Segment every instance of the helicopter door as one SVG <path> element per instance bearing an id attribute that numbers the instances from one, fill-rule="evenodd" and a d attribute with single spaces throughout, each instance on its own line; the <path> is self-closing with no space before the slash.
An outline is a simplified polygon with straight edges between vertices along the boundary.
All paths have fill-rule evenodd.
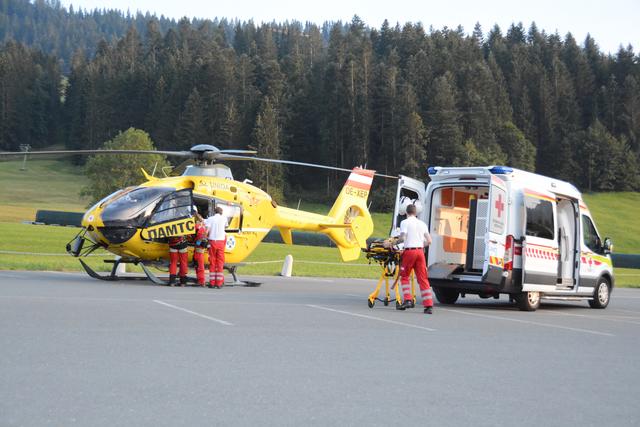
<path id="1" fill-rule="evenodd" d="M 401 175 L 399 178 L 394 211 L 392 220 L 391 235 L 395 235 L 400 224 L 406 217 L 406 206 L 411 203 L 424 206 L 426 184 L 421 181 Z M 421 219 L 426 219 L 426 213 L 419 208 L 417 217 Z"/>
<path id="2" fill-rule="evenodd" d="M 141 237 L 146 240 L 160 239 L 177 236 L 193 234 L 195 231 L 195 222 L 192 211 L 193 204 L 192 189 L 186 189 L 173 192 L 163 197 L 154 210 L 152 215 L 145 225 L 141 233 Z"/>

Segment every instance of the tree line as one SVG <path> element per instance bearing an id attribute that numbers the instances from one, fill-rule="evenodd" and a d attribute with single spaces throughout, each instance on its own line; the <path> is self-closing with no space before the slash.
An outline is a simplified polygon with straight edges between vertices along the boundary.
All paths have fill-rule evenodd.
<path id="1" fill-rule="evenodd" d="M 420 24 L 368 26 L 356 16 L 348 23 L 264 23 L 199 20 L 162 21 L 152 16 L 139 17 L 121 36 L 102 37 L 93 48 L 78 48 L 67 62 L 55 52 L 9 40 L 0 49 L 0 149 L 9 150 L 25 142 L 37 147 L 63 141 L 68 148 L 96 148 L 130 126 L 145 130 L 159 149 L 185 149 L 203 142 L 223 148 L 257 147 L 261 155 L 345 167 L 364 165 L 388 174 L 401 173 L 425 179 L 427 165 L 452 165 L 505 164 L 567 180 L 588 191 L 637 190 L 640 186 L 638 165 L 640 149 L 640 65 L 631 45 L 612 55 L 603 54 L 591 36 L 579 44 L 570 33 L 564 36 L 513 23 L 504 33 L 497 25 L 485 33 L 478 24 L 469 35 L 460 27 L 427 30 Z M 344 175 L 317 173 L 303 168 L 253 164 L 237 166 L 255 182 L 280 192 L 315 191 L 320 195 L 342 185 Z M 380 199 L 387 198 L 395 183 L 379 182 Z M 114 12 L 95 11 L 90 16 L 109 16 Z M 87 16 L 65 11 L 71 18 L 82 19 Z M 119 25 L 132 18 L 120 13 Z"/>

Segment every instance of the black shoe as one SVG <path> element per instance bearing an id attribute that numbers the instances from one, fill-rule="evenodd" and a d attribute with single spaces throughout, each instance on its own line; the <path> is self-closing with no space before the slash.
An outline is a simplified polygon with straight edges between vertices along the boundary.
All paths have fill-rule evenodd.
<path id="1" fill-rule="evenodd" d="M 180 286 L 183 287 L 187 284 L 187 277 L 180 277 Z"/>
<path id="2" fill-rule="evenodd" d="M 400 310 L 404 310 L 410 308 L 414 308 L 415 305 L 414 304 L 413 300 L 406 300 L 401 304 L 399 308 Z"/>
<path id="3" fill-rule="evenodd" d="M 213 289 L 214 287 L 215 289 L 215 285 L 210 284 L 206 286 L 208 287 L 207 288 Z"/>
<path id="4" fill-rule="evenodd" d="M 433 308 L 431 307 L 425 307 L 424 309 L 424 313 L 427 314 L 432 314 L 433 312 Z"/>
<path id="5" fill-rule="evenodd" d="M 176 276 L 174 275 L 170 275 L 169 278 L 168 286 L 174 286 L 176 283 Z"/>

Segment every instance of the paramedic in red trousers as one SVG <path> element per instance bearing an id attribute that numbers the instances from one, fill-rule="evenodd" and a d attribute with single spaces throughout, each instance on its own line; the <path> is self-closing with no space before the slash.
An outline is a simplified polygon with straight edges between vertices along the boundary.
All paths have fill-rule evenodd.
<path id="1" fill-rule="evenodd" d="M 208 246 L 208 237 L 207 229 L 204 223 L 204 219 L 198 214 L 196 209 L 194 216 L 196 220 L 195 229 L 194 255 L 193 257 L 196 264 L 196 272 L 197 282 L 199 286 L 204 287 L 205 285 L 205 273 L 204 254 Z"/>
<path id="2" fill-rule="evenodd" d="M 178 261 L 180 265 L 179 274 L 180 282 L 180 286 L 185 286 L 187 282 L 188 266 L 188 241 L 186 236 L 176 236 L 174 237 L 170 237 L 168 242 L 169 246 L 170 263 L 169 266 L 169 286 L 174 286 L 176 283 L 176 278 L 178 267 Z"/>
<path id="3" fill-rule="evenodd" d="M 400 237 L 397 238 L 397 243 L 404 242 L 404 250 L 402 255 L 402 259 L 400 272 L 401 278 L 401 286 L 404 301 L 398 309 L 403 310 L 414 307 L 413 297 L 411 293 L 410 276 L 412 270 L 415 271 L 415 275 L 419 284 L 424 308 L 424 313 L 428 314 L 432 314 L 433 300 L 432 291 L 428 280 L 424 248 L 431 244 L 431 237 L 428 231 L 428 226 L 422 221 L 416 217 L 416 207 L 413 203 L 406 207 L 407 218 L 400 223 Z"/>
<path id="4" fill-rule="evenodd" d="M 218 206 L 214 210 L 214 215 L 209 217 L 205 220 L 205 225 L 208 229 L 209 249 L 209 267 L 210 271 L 208 288 L 221 288 L 224 284 L 224 274 L 223 270 L 224 264 L 224 253 L 226 242 L 226 235 L 225 231 L 227 219 L 223 214 L 222 208 Z"/>

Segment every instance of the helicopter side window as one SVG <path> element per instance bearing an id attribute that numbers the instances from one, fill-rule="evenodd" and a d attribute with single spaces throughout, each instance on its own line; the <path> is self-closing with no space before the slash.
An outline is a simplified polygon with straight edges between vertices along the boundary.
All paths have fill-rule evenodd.
<path id="1" fill-rule="evenodd" d="M 217 207 L 221 207 L 223 211 L 223 215 L 227 218 L 227 223 L 226 232 L 237 232 L 241 230 L 242 226 L 242 209 L 241 205 L 233 203 L 226 202 L 218 200 L 214 200 L 213 205 L 211 212 L 213 212 L 213 208 Z"/>
<path id="2" fill-rule="evenodd" d="M 166 196 L 157 207 L 153 215 L 149 221 L 148 225 L 153 225 L 191 216 L 192 212 L 192 204 L 191 190 L 182 190 Z"/>

